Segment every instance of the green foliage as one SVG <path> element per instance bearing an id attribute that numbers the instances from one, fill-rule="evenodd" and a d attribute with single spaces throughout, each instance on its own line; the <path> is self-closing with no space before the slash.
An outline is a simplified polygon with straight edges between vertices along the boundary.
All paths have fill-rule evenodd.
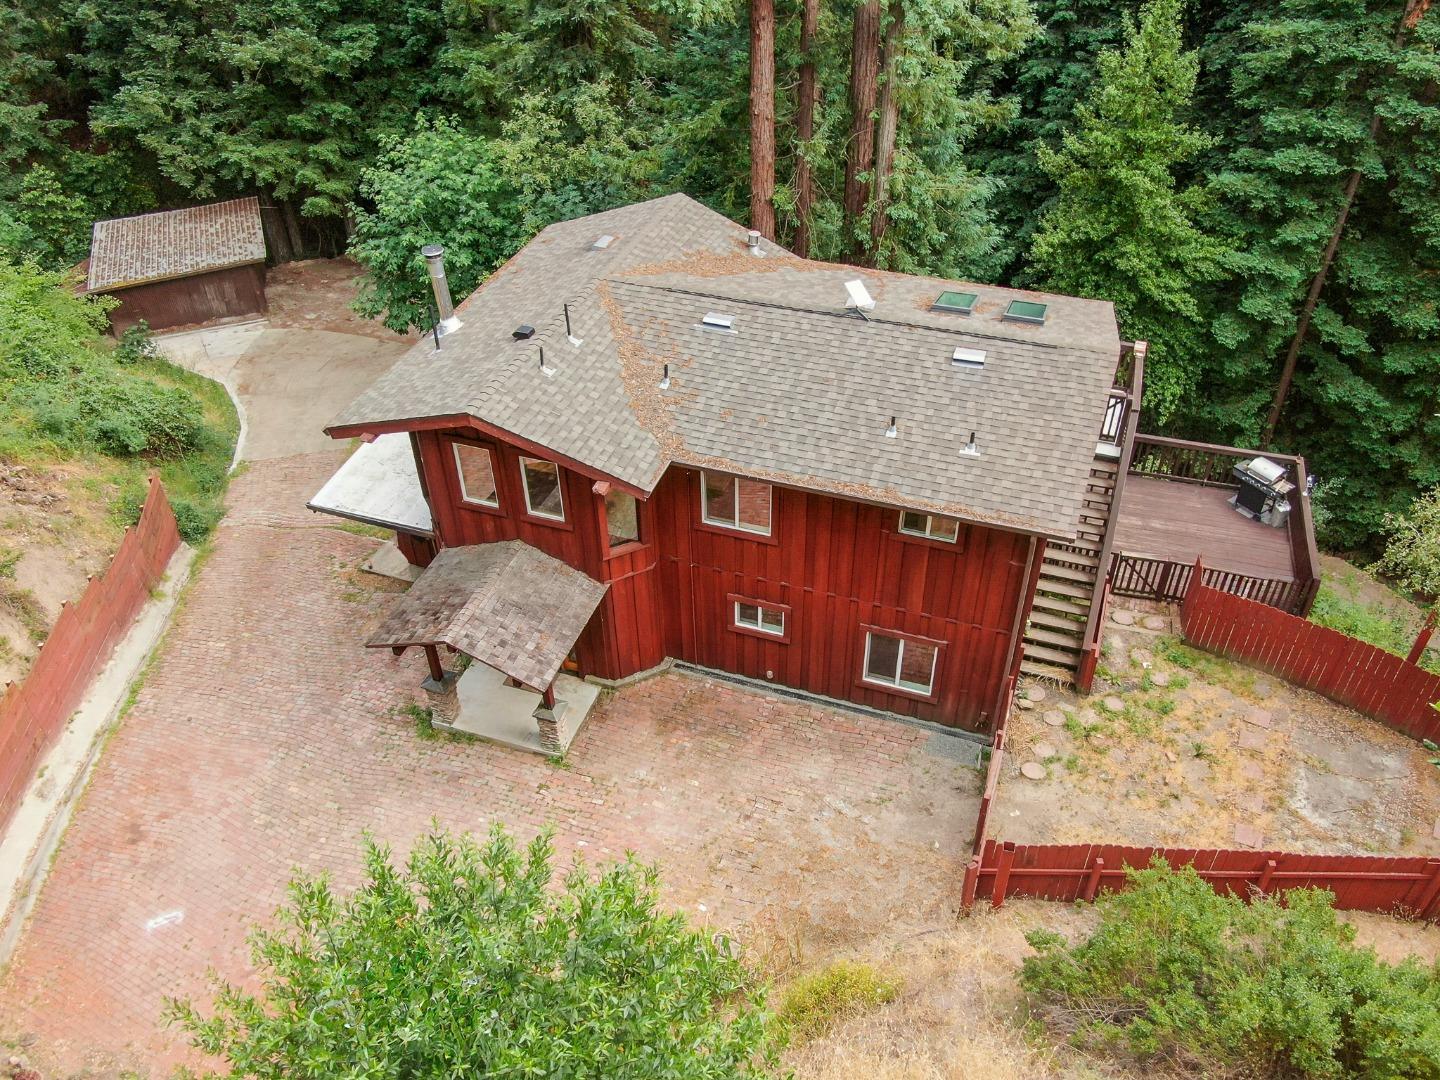
<path id="1" fill-rule="evenodd" d="M 1072 946 L 1052 931 L 1033 931 L 1027 938 L 1039 955 L 1025 959 L 1020 979 L 1043 1015 L 1086 1045 L 1186 1065 L 1206 1075 L 1423 1078 L 1440 1075 L 1440 968 L 1411 959 L 1393 967 L 1354 945 L 1354 927 L 1336 920 L 1330 893 L 1309 889 L 1286 892 L 1284 903 L 1258 896 L 1252 904 L 1217 895 L 1190 866 L 1175 872 L 1159 860 L 1148 869 L 1129 872 L 1126 891 L 1103 895 L 1097 903 L 1100 923 L 1088 938 Z"/>
<path id="2" fill-rule="evenodd" d="M 1406 513 L 1386 515 L 1384 528 L 1386 539 L 1384 552 L 1376 568 L 1400 583 L 1402 587 L 1434 603 L 1440 602 L 1440 487 L 1435 487 L 1417 499 Z"/>
<path id="3" fill-rule="evenodd" d="M 1322 584 L 1309 616 L 1309 621 L 1325 626 L 1399 656 L 1408 656 L 1421 625 L 1421 619 L 1406 616 L 1400 608 L 1357 601 L 1329 584 Z M 1427 653 L 1420 665 L 1440 672 L 1440 658 Z"/>
<path id="4" fill-rule="evenodd" d="M 837 961 L 818 971 L 801 976 L 788 985 L 782 993 L 776 1016 L 777 1025 L 792 1039 L 802 1039 L 819 1035 L 838 1022 L 893 1001 L 900 990 L 899 982 L 868 964 L 849 961 Z"/>
<path id="5" fill-rule="evenodd" d="M 1196 226 L 1195 217 L 1208 198 L 1202 186 L 1177 189 L 1176 172 L 1211 143 L 1183 120 L 1194 88 L 1199 58 L 1181 48 L 1180 0 L 1152 0 L 1142 10 L 1138 24 L 1127 26 L 1123 48 L 1100 53 L 1098 82 L 1088 100 L 1076 110 L 1074 130 L 1064 138 L 1058 151 L 1041 146 L 1037 160 L 1058 186 L 1058 198 L 1042 221 L 1030 252 L 1035 268 L 1047 289 L 1113 300 L 1123 334 L 1151 343 L 1146 375 L 1146 405 L 1163 422 L 1193 384 L 1194 364 L 1207 345 L 1197 287 L 1218 276 L 1223 247 Z"/>
<path id="6" fill-rule="evenodd" d="M 168 1014 L 203 1052 L 225 1060 L 228 1075 L 251 1077 L 508 1076 L 736 1079 L 762 1076 L 771 1058 L 762 997 L 744 966 L 681 915 L 659 910 L 657 871 L 629 861 L 605 867 L 593 876 L 579 865 L 556 882 L 551 841 L 544 833 L 523 850 L 498 826 L 485 842 L 439 833 L 419 842 L 402 868 L 394 865 L 386 848 L 367 842 L 364 884 L 349 897 L 338 897 L 324 878 L 296 878 L 275 929 L 257 929 L 251 951 L 265 989 L 259 995 L 219 982 L 210 1017 L 188 1001 L 171 1001 Z"/>

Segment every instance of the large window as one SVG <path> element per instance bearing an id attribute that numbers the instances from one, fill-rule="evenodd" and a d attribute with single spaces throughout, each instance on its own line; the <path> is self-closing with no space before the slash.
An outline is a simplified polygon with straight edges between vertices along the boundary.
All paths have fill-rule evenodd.
<path id="1" fill-rule="evenodd" d="M 612 487 L 605 496 L 605 507 L 608 530 L 608 544 L 611 549 L 639 541 L 640 537 L 638 514 L 638 502 L 632 495 Z"/>
<path id="2" fill-rule="evenodd" d="M 740 627 L 779 637 L 785 636 L 785 626 L 786 618 L 784 609 L 737 599 L 734 603 L 734 626 Z"/>
<path id="3" fill-rule="evenodd" d="M 564 510 L 559 467 L 555 463 L 521 456 L 520 463 L 527 510 L 530 515 L 558 521 L 564 521 Z"/>
<path id="4" fill-rule="evenodd" d="M 866 682 L 882 685 L 925 696 L 933 694 L 937 658 L 939 650 L 936 644 L 916 639 L 892 635 L 877 631 L 867 631 L 863 677 Z"/>
<path id="5" fill-rule="evenodd" d="M 902 511 L 900 516 L 899 531 L 904 534 L 942 541 L 955 544 L 958 534 L 959 524 L 957 519 L 911 511 Z"/>
<path id="6" fill-rule="evenodd" d="M 744 478 L 702 471 L 701 476 L 702 520 L 707 524 L 745 531 L 768 536 L 771 531 L 772 488 L 769 484 Z"/>
<path id="7" fill-rule="evenodd" d="M 491 453 L 486 447 L 456 442 L 452 444 L 460 485 L 461 501 L 491 507 L 499 507 L 499 500 Z"/>

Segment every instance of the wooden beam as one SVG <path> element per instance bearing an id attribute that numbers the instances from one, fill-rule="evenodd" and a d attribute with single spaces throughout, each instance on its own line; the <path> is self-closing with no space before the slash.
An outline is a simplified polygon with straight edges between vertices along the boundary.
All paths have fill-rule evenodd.
<path id="1" fill-rule="evenodd" d="M 437 646 L 433 644 L 427 644 L 423 646 L 429 667 L 430 676 L 436 683 L 443 683 L 446 673 L 440 658 Z"/>

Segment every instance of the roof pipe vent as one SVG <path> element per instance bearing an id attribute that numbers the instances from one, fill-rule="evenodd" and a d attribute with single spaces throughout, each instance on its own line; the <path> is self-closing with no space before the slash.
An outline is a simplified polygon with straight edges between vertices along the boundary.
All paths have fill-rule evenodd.
<path id="1" fill-rule="evenodd" d="M 967 456 L 979 456 L 980 452 L 976 439 L 976 434 L 973 430 L 969 435 L 969 439 L 966 445 L 961 449 L 960 454 Z"/>
<path id="2" fill-rule="evenodd" d="M 886 438 L 898 438 L 897 416 L 892 416 L 888 426 L 884 433 Z"/>
<path id="3" fill-rule="evenodd" d="M 543 345 L 538 348 L 539 356 L 539 372 L 546 377 L 553 377 L 556 373 L 556 369 L 546 364 Z"/>
<path id="4" fill-rule="evenodd" d="M 747 232 L 747 244 L 750 254 L 758 256 L 763 255 L 761 248 L 761 239 L 762 235 L 760 231 L 752 229 Z"/>
<path id="5" fill-rule="evenodd" d="M 580 347 L 583 343 L 583 339 L 579 339 L 573 332 L 568 303 L 562 304 L 565 322 L 567 339 L 573 347 Z"/>
<path id="6" fill-rule="evenodd" d="M 421 253 L 427 263 L 437 308 L 438 320 L 435 330 L 437 338 L 451 333 L 460 328 L 462 324 L 455 313 L 443 262 L 444 248 L 438 244 L 431 244 L 423 247 Z"/>
<path id="7" fill-rule="evenodd" d="M 670 365 L 667 363 L 663 365 L 662 378 L 659 383 L 659 388 L 663 390 L 667 390 L 671 387 L 670 370 Z"/>

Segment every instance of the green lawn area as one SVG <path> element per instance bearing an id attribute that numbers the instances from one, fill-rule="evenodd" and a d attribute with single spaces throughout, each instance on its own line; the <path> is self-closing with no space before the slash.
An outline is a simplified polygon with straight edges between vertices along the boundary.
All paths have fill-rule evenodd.
<path id="1" fill-rule="evenodd" d="M 1363 569 L 1333 558 L 1324 558 L 1323 562 L 1322 583 L 1309 619 L 1400 656 L 1407 655 L 1423 623 L 1424 615 L 1421 609 L 1383 580 Z M 1421 666 L 1440 674 L 1440 655 L 1432 648 L 1422 657 Z"/>

